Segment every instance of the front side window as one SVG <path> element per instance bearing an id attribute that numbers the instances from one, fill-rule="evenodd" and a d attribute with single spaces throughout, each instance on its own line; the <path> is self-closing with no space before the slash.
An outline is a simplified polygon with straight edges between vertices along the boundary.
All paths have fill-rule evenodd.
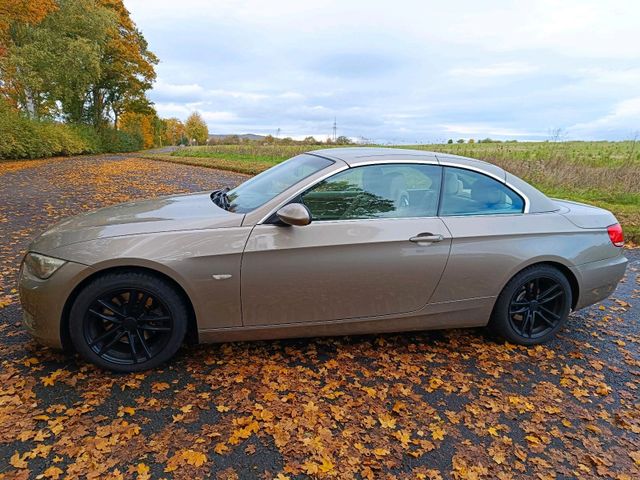
<path id="1" fill-rule="evenodd" d="M 313 220 L 343 220 L 381 218 L 436 217 L 442 168 L 434 165 L 408 164 L 385 164 L 356 167 L 343 171 L 319 183 L 301 195 L 301 200 L 310 210 Z"/>
<path id="2" fill-rule="evenodd" d="M 253 210 L 263 205 L 302 180 L 326 168 L 335 162 L 331 160 L 311 155 L 301 154 L 261 173 L 228 192 L 228 197 L 230 205 L 229 210 L 236 213 L 245 213 Z"/>
<path id="3" fill-rule="evenodd" d="M 471 215 L 515 214 L 524 212 L 524 201 L 522 197 L 502 183 L 488 176 L 469 170 L 451 167 L 445 167 L 445 173 L 440 211 L 440 216 Z"/>

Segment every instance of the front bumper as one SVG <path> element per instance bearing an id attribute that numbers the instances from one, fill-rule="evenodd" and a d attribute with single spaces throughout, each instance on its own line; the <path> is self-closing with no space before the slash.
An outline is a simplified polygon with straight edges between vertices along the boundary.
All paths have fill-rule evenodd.
<path id="1" fill-rule="evenodd" d="M 613 292 L 624 275 L 628 261 L 621 253 L 620 255 L 603 260 L 591 262 L 571 268 L 578 280 L 580 292 L 575 311 L 598 302 L 606 298 Z"/>
<path id="2" fill-rule="evenodd" d="M 72 262 L 67 262 L 54 273 L 50 278 L 43 280 L 34 276 L 22 265 L 19 275 L 19 293 L 23 311 L 23 323 L 26 329 L 39 343 L 55 348 L 62 348 L 61 329 L 61 320 L 65 304 L 71 293 L 81 280 L 87 277 L 91 270 L 88 266 Z"/>

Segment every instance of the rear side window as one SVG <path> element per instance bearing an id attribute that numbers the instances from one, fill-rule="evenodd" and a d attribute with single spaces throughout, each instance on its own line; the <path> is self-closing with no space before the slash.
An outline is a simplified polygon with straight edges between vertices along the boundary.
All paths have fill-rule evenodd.
<path id="1" fill-rule="evenodd" d="M 302 202 L 309 208 L 314 220 L 345 220 L 379 218 L 436 217 L 442 167 L 433 165 L 413 164 L 383 164 L 357 167 L 340 172 L 316 185 L 301 195 Z"/>
<path id="2" fill-rule="evenodd" d="M 452 167 L 445 167 L 442 197 L 440 209 L 440 216 L 514 214 L 524 212 L 524 201 L 522 197 L 504 184 L 488 176 L 469 170 Z"/>

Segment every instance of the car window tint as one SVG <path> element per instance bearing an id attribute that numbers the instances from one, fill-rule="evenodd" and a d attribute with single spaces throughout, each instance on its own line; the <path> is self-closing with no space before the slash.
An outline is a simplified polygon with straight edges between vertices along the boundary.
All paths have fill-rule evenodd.
<path id="1" fill-rule="evenodd" d="M 524 209 L 524 202 L 521 196 L 502 183 L 490 177 L 473 171 L 446 166 L 440 212 L 440 216 L 465 215 L 485 215 L 522 213 Z"/>
<path id="2" fill-rule="evenodd" d="M 313 220 L 341 220 L 354 219 L 424 217 L 436 216 L 442 168 L 434 165 L 408 164 L 387 164 L 356 167 L 339 173 L 319 183 L 301 196 L 302 202 L 310 209 Z"/>

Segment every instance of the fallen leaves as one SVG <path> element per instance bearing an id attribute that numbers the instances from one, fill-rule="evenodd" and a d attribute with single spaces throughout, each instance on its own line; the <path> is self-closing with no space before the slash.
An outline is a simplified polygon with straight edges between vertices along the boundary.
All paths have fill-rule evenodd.
<path id="1" fill-rule="evenodd" d="M 450 331 L 367 337 L 223 344 L 189 349 L 181 358 L 161 370 L 129 375 L 113 375 L 36 345 L 12 322 L 19 322 L 19 308 L 8 303 L 2 311 L 10 322 L 0 322 L 0 345 L 3 352 L 0 373 L 0 446 L 8 452 L 0 465 L 7 478 L 77 478 L 92 472 L 96 478 L 148 480 L 154 471 L 180 480 L 206 477 L 230 479 L 246 478 L 248 471 L 267 478 L 346 478 L 487 479 L 603 477 L 623 480 L 640 478 L 640 419 L 637 396 L 640 385 L 640 336 L 631 319 L 635 306 L 613 300 L 603 305 L 606 315 L 596 307 L 571 317 L 569 328 L 552 344 L 531 348 L 489 341 L 475 332 Z M 28 213 L 32 226 L 11 225 L 22 215 L 9 204 L 0 205 L 1 231 L 10 241 L 0 246 L 4 268 L 0 277 L 0 303 L 16 297 L 11 291 L 22 248 L 36 232 L 63 216 L 137 197 L 215 187 L 215 174 L 128 159 L 116 159 L 97 165 L 91 162 L 55 166 L 63 175 L 48 174 L 49 190 L 23 167 L 12 174 L 24 176 L 22 189 L 39 185 L 47 201 L 35 197 Z M 632 270 L 628 284 L 639 276 Z"/>
<path id="2" fill-rule="evenodd" d="M 207 461 L 207 457 L 204 453 L 190 449 L 181 449 L 174 454 L 167 462 L 167 467 L 163 470 L 166 472 L 172 472 L 183 466 L 188 465 L 196 467 L 201 467 Z"/>

